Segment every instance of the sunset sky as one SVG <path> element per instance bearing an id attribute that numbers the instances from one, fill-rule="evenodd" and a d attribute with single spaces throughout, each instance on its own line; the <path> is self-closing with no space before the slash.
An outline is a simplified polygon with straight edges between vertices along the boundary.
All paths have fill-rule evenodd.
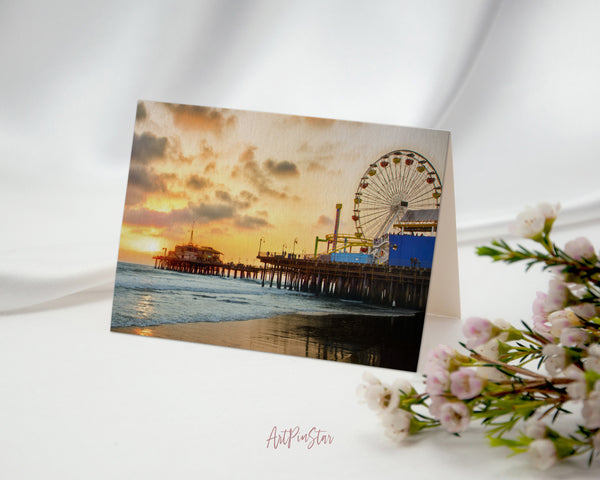
<path id="1" fill-rule="evenodd" d="M 357 184 L 371 163 L 392 150 L 409 149 L 417 151 L 429 159 L 442 178 L 449 137 L 447 132 L 353 122 L 151 102 L 138 102 L 119 256 L 120 261 L 153 264 L 152 256 L 164 248 L 173 249 L 176 244 L 187 243 L 194 223 L 194 243 L 213 247 L 224 253 L 223 261 L 254 263 L 261 237 L 265 239 L 260 250 L 281 251 L 284 244 L 291 253 L 296 239 L 295 252 L 301 254 L 314 252 L 315 237 L 333 233 L 336 203 L 343 203 L 340 232 L 354 234 L 354 223 L 351 218 Z"/>

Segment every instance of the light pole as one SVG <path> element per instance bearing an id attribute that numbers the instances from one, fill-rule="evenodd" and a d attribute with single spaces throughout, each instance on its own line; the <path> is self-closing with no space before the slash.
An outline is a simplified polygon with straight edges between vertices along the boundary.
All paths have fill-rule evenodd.
<path id="1" fill-rule="evenodd" d="M 282 256 L 285 256 L 285 251 L 287 247 L 288 246 L 284 243 L 282 246 Z"/>
<path id="2" fill-rule="evenodd" d="M 262 244 L 264 241 L 265 240 L 264 237 L 261 237 L 259 243 L 258 256 L 260 256 L 261 248 Z"/>
<path id="3" fill-rule="evenodd" d="M 296 238 L 295 237 L 293 247 L 293 251 L 292 255 L 296 254 L 295 253 L 295 247 L 298 242 L 298 239 Z"/>

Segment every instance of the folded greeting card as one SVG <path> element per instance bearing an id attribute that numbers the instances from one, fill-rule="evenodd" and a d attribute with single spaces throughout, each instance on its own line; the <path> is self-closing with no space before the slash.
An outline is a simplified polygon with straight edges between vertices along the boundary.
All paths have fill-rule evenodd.
<path id="1" fill-rule="evenodd" d="M 327 119 L 142 101 L 137 108 L 116 279 L 111 327 L 113 331 L 405 370 L 416 370 L 423 332 L 431 318 L 458 317 L 458 303 L 455 224 L 449 132 Z"/>

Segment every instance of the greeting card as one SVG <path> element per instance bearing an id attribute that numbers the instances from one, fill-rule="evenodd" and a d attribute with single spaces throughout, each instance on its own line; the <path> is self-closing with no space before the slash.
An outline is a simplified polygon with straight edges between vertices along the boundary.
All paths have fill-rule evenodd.
<path id="1" fill-rule="evenodd" d="M 444 131 L 217 108 L 142 101 L 138 102 L 115 285 L 111 330 L 118 332 L 397 369 L 416 370 L 424 331 L 427 343 L 458 314 L 458 286 L 450 134 Z"/>

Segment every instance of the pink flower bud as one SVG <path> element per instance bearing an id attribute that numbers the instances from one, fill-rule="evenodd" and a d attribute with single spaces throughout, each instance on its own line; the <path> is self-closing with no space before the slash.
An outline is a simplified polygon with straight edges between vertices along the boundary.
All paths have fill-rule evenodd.
<path id="1" fill-rule="evenodd" d="M 564 371 L 567 365 L 566 354 L 565 349 L 557 345 L 549 344 L 544 346 L 542 353 L 546 358 L 544 364 L 548 373 L 552 376 L 558 375 Z"/>
<path id="2" fill-rule="evenodd" d="M 552 335 L 556 337 L 560 337 L 563 330 L 567 328 L 577 326 L 581 324 L 580 320 L 578 318 L 572 311 L 568 310 L 561 310 L 550 314 L 548 317 L 548 320 L 551 326 L 550 330 Z"/>
<path id="3" fill-rule="evenodd" d="M 450 389 L 452 394 L 461 400 L 470 399 L 480 394 L 484 386 L 484 382 L 481 378 L 477 376 L 476 372 L 473 368 L 465 367 L 460 367 L 458 370 L 453 372 L 450 376 Z"/>
<path id="4" fill-rule="evenodd" d="M 470 422 L 470 411 L 466 404 L 462 402 L 447 402 L 441 406 L 440 413 L 440 421 L 442 426 L 450 433 L 457 433 L 465 431 L 467 429 Z"/>
<path id="5" fill-rule="evenodd" d="M 582 346 L 588 341 L 589 337 L 588 333 L 586 331 L 579 328 L 569 327 L 564 329 L 561 333 L 560 338 L 560 342 L 563 346 L 570 347 Z"/>
<path id="6" fill-rule="evenodd" d="M 587 238 L 583 237 L 579 237 L 566 243 L 564 249 L 565 253 L 572 258 L 576 260 L 580 260 L 583 258 L 592 259 L 596 256 L 593 245 L 591 243 Z"/>
<path id="7" fill-rule="evenodd" d="M 431 396 L 440 395 L 447 391 L 450 384 L 450 375 L 448 371 L 442 368 L 435 368 L 437 369 L 428 370 L 426 376 L 427 374 L 426 383 L 426 392 Z"/>
<path id="8" fill-rule="evenodd" d="M 568 289 L 564 282 L 557 278 L 555 278 L 549 281 L 549 291 L 546 298 L 544 302 L 544 309 L 546 313 L 550 313 L 563 308 L 566 304 L 568 297 Z"/>
<path id="9" fill-rule="evenodd" d="M 494 325 L 487 319 L 476 317 L 468 318 L 462 328 L 463 333 L 466 338 L 466 344 L 467 348 L 474 348 L 487 342 L 494 336 Z"/>
<path id="10" fill-rule="evenodd" d="M 546 470 L 556 462 L 557 458 L 557 454 L 556 449 L 552 441 L 547 439 L 536 439 L 529 446 L 529 453 L 535 466 L 541 470 Z"/>
<path id="11" fill-rule="evenodd" d="M 595 390 L 590 393 L 588 397 L 583 403 L 583 407 L 581 412 L 584 420 L 584 425 L 589 429 L 593 429 L 600 428 L 600 392 Z"/>
<path id="12" fill-rule="evenodd" d="M 525 422 L 524 427 L 525 435 L 531 438 L 535 439 L 539 439 L 544 438 L 546 430 L 546 424 L 539 420 L 534 418 L 530 418 Z"/>

